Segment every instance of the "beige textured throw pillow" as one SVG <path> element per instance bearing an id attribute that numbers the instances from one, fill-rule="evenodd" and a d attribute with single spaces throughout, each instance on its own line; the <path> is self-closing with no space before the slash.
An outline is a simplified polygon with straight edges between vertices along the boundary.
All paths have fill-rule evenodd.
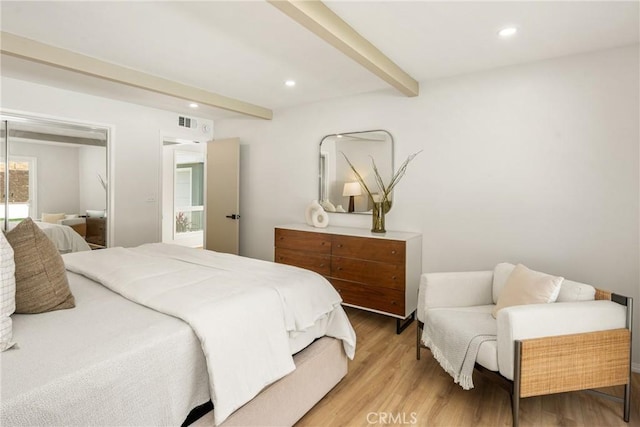
<path id="1" fill-rule="evenodd" d="M 16 313 L 30 314 L 72 308 L 76 305 L 70 290 L 63 260 L 53 243 L 31 219 L 27 218 L 6 234 L 6 236 L 14 252 L 16 289 Z"/>
<path id="2" fill-rule="evenodd" d="M 42 213 L 41 218 L 43 222 L 57 224 L 59 220 L 61 220 L 65 219 L 65 213 Z"/>
<path id="3" fill-rule="evenodd" d="M 548 303 L 555 302 L 558 296 L 562 282 L 564 278 L 558 277 L 535 271 L 529 269 L 522 264 L 518 264 L 510 274 L 494 308 L 492 314 L 495 319 L 499 310 L 506 307 L 520 305 L 531 304 Z"/>

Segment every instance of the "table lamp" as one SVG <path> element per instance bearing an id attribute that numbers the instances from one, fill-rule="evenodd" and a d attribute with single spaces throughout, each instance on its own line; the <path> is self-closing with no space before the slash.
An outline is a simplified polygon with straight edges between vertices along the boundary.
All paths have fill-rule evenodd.
<path id="1" fill-rule="evenodd" d="M 354 196 L 358 196 L 361 195 L 361 185 L 357 182 L 346 182 L 344 185 L 343 196 L 349 196 L 349 203 L 348 212 L 354 212 L 355 208 Z"/>

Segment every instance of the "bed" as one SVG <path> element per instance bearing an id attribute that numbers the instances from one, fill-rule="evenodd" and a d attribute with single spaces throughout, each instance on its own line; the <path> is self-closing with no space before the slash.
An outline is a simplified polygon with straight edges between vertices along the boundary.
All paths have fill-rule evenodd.
<path id="1" fill-rule="evenodd" d="M 76 301 L 76 308 L 33 315 L 13 315 L 13 335 L 18 347 L 2 352 L 1 375 L 2 396 L 0 425 L 181 425 L 193 410 L 211 400 L 215 409 L 202 420 L 220 425 L 276 425 L 293 424 L 346 374 L 346 358 L 354 356 L 355 334 L 340 304 L 340 297 L 324 279 L 314 273 L 293 267 L 231 255 L 164 244 L 148 244 L 133 249 L 117 248 L 63 255 L 70 287 Z"/>
<path id="2" fill-rule="evenodd" d="M 70 225 L 56 224 L 40 221 L 34 221 L 39 227 L 53 242 L 60 253 L 65 253 L 91 250 L 89 245 L 82 236 L 75 231 Z"/>

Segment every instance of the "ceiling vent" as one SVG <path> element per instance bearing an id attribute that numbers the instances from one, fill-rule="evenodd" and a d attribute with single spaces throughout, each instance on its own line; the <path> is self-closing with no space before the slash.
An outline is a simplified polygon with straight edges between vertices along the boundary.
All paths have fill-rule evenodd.
<path id="1" fill-rule="evenodd" d="M 190 118 L 182 116 L 178 116 L 178 125 L 179 127 L 192 128 L 197 128 L 197 120 Z"/>

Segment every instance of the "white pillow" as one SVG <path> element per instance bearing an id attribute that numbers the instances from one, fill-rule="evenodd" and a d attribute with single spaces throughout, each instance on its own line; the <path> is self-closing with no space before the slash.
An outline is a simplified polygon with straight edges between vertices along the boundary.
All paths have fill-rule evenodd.
<path id="1" fill-rule="evenodd" d="M 515 265 L 510 263 L 503 262 L 496 265 L 494 269 L 492 293 L 493 297 L 493 304 L 497 303 L 499 297 L 506 283 L 509 276 L 515 267 Z"/>
<path id="2" fill-rule="evenodd" d="M 42 212 L 41 217 L 42 222 L 57 224 L 59 220 L 61 220 L 65 219 L 65 214 L 63 213 L 43 213 Z"/>
<path id="3" fill-rule="evenodd" d="M 556 302 L 567 302 L 590 301 L 595 299 L 595 294 L 596 290 L 593 286 L 586 284 L 565 279 L 562 283 L 558 297 Z"/>
<path id="4" fill-rule="evenodd" d="M 529 304 L 551 303 L 556 301 L 564 278 L 554 276 L 528 269 L 523 264 L 518 264 L 509 276 L 505 285 L 492 312 L 494 319 L 498 311 L 506 307 Z"/>
<path id="5" fill-rule="evenodd" d="M 0 351 L 4 351 L 13 346 L 12 337 L 12 320 L 10 316 L 15 312 L 15 266 L 13 249 L 7 240 L 3 232 L 0 231 Z"/>

